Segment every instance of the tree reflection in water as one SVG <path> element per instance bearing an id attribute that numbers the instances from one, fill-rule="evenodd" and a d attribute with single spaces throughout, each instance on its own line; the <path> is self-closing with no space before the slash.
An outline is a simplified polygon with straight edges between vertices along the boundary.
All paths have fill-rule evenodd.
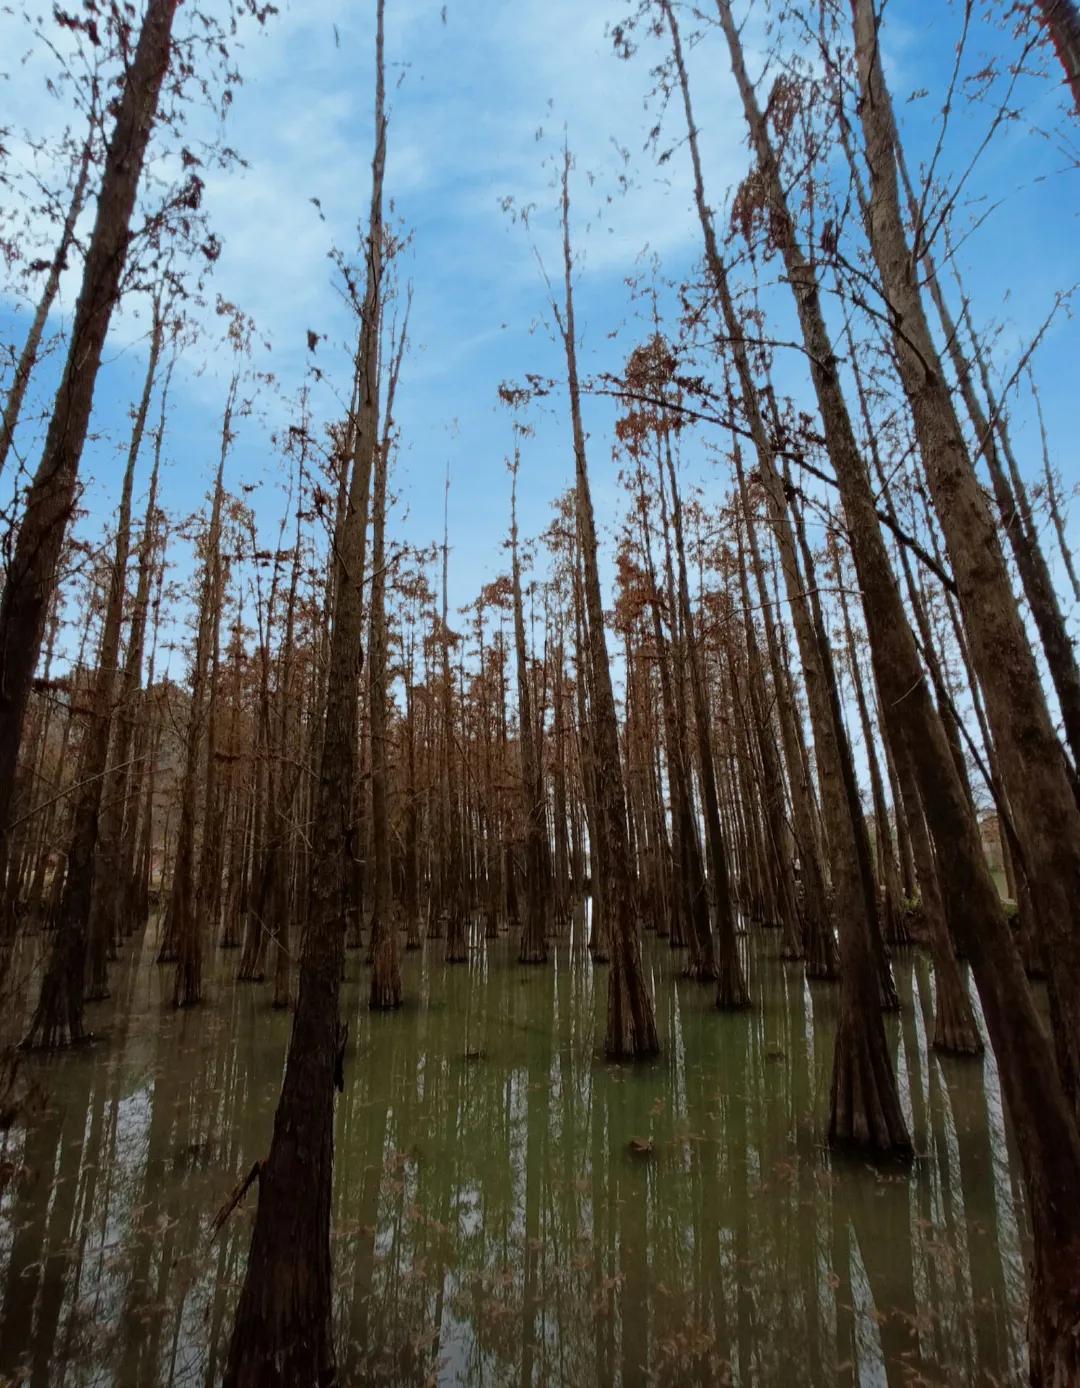
<path id="1" fill-rule="evenodd" d="M 367 1011 L 360 956 L 350 956 L 346 998 L 353 1040 L 339 1109 L 334 1228 L 340 1359 L 343 1383 L 631 1384 L 1013 1382 L 1024 1374 L 1024 1214 L 993 1059 L 943 1060 L 926 1047 L 933 1016 L 931 973 L 922 957 L 904 952 L 894 962 L 903 1006 L 889 1033 L 918 1157 L 910 1171 L 838 1160 L 820 1145 L 837 994 L 774 957 L 778 941 L 761 931 L 740 941 L 758 1010 L 718 1015 L 710 989 L 677 977 L 679 962 L 663 942 L 647 944 L 664 1054 L 643 1067 L 609 1066 L 602 1057 L 605 994 L 580 939 L 581 923 L 552 946 L 552 969 L 519 967 L 513 941 L 474 939 L 468 968 L 446 968 L 439 948 L 405 956 L 407 1007 L 394 1014 Z M 0 1374 L 25 1385 L 215 1383 L 220 1375 L 252 1210 L 240 1209 L 212 1243 L 208 1223 L 233 1183 L 267 1148 L 289 1023 L 264 990 L 231 988 L 223 972 L 206 1008 L 177 1014 L 163 1004 L 149 938 L 95 1021 L 102 1039 L 71 1055 L 31 1061 L 44 1098 L 30 1123 L 5 1135 L 0 1257 L 3 1263 Z"/>

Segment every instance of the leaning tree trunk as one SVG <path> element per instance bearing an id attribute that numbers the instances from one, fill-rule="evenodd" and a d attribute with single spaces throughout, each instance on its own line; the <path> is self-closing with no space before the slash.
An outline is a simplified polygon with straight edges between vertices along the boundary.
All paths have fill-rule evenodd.
<path id="1" fill-rule="evenodd" d="M 150 401 L 161 342 L 159 324 L 156 317 L 144 385 L 132 433 L 122 485 L 115 540 L 89 718 L 80 755 L 66 874 L 49 960 L 43 976 L 39 1000 L 23 1045 L 29 1047 L 57 1048 L 80 1041 L 84 1035 L 83 1011 L 88 928 L 95 884 L 94 871 L 103 783 L 106 773 L 118 674 L 123 608 L 130 541 L 131 501 L 135 469 Z M 93 942 L 89 996 L 100 999 L 108 996 L 106 961 L 109 940 L 100 928 Z M 104 926 L 104 917 L 98 912 L 98 925 Z"/>
<path id="2" fill-rule="evenodd" d="M 1080 1249 L 1080 1138 L 986 862 L 978 829 L 919 666 L 917 652 L 880 533 L 872 491 L 858 455 L 839 384 L 838 362 L 825 328 L 816 281 L 797 248 L 765 126 L 745 70 L 738 35 L 726 0 L 718 0 L 718 8 L 770 200 L 808 348 L 815 388 L 830 404 L 822 415 L 832 434 L 828 449 L 837 472 L 863 593 L 875 670 L 891 737 L 903 737 L 913 760 L 939 858 L 947 854 L 951 870 L 941 878 L 949 920 L 971 962 L 994 1047 L 1024 1167 L 1036 1247 L 1033 1293 L 1032 1362 L 1039 1380 L 1062 1385 L 1076 1378 L 1076 1271 Z"/>
<path id="3" fill-rule="evenodd" d="M 1074 794 L 1077 790 L 1076 770 L 1080 768 L 1080 673 L 1073 645 L 1036 528 L 1031 523 L 1026 498 L 1014 493 L 998 447 L 1006 454 L 1017 482 L 1017 492 L 1021 486 L 1001 405 L 992 392 L 983 356 L 966 303 L 961 314 L 970 336 L 991 415 L 988 419 L 975 387 L 971 362 L 965 357 L 959 331 L 945 298 L 930 249 L 922 248 L 920 264 L 939 318 L 948 353 L 977 442 L 977 450 L 986 460 L 997 508 L 1040 639 L 1061 712 L 1065 735 L 1072 756 Z M 900 145 L 896 143 L 897 164 L 911 215 L 917 216 L 918 209 Z"/>
<path id="4" fill-rule="evenodd" d="M 12 796 L 23 721 L 41 643 L 45 617 L 56 584 L 58 560 L 74 502 L 80 461 L 89 423 L 95 385 L 111 315 L 117 301 L 130 237 L 130 225 L 150 132 L 170 58 L 171 31 L 179 0 L 149 0 L 132 60 L 127 72 L 105 161 L 96 217 L 84 264 L 82 283 L 71 327 L 66 360 L 40 462 L 31 485 L 0 602 L 0 884 L 6 879 Z M 13 921 L 0 921 L 0 932 L 9 934 Z"/>
<path id="5" fill-rule="evenodd" d="M 891 946 L 904 946 L 912 942 L 903 916 L 898 862 L 895 855 L 881 770 L 848 604 L 838 546 L 836 556 L 841 611 L 853 685 L 866 752 L 874 814 L 878 874 L 883 887 L 885 941 Z"/>
<path id="6" fill-rule="evenodd" d="M 855 0 L 856 57 L 862 98 L 859 107 L 871 180 L 867 227 L 876 266 L 889 304 L 898 371 L 910 405 L 916 437 L 953 568 L 973 663 L 981 684 L 1005 790 L 1024 851 L 1038 927 L 1046 959 L 1054 1039 L 1065 1085 L 1076 1107 L 1080 1099 L 1080 812 L 1049 714 L 1037 666 L 1012 589 L 998 534 L 972 463 L 924 310 L 918 277 L 903 225 L 897 176 L 895 129 L 890 98 L 880 62 L 878 21 L 871 0 Z"/>
<path id="7" fill-rule="evenodd" d="M 823 796 L 834 804 L 830 819 L 830 845 L 840 936 L 842 996 L 834 1056 L 830 1141 L 878 1151 L 910 1152 L 910 1142 L 901 1107 L 878 1004 L 879 968 L 873 952 L 870 915 L 875 903 L 866 900 L 865 874 L 858 865 L 865 851 L 852 817 L 857 794 L 849 783 L 851 764 L 841 740 L 844 736 L 833 682 L 828 679 L 827 650 L 817 646 L 826 685 L 818 694 L 831 716 L 818 715 L 826 746 L 831 728 L 834 772 L 821 775 Z M 743 66 L 741 46 L 726 0 L 717 3 L 752 137 L 774 214 L 784 228 L 783 248 L 832 457 L 838 416 L 846 416 L 812 274 L 797 258 L 779 176 L 761 116 Z M 771 448 L 758 449 L 765 481 L 775 504 L 780 505 L 780 482 Z M 734 316 L 724 274 L 715 276 L 730 327 Z M 834 461 L 839 476 L 844 463 L 861 467 L 850 451 Z M 739 370 L 745 398 L 753 395 L 753 383 Z M 807 634 L 804 655 L 813 661 L 815 641 Z M 840 830 L 844 832 L 843 843 L 833 841 Z M 709 258 L 721 269 L 718 254 Z M 824 341 L 828 348 L 826 360 L 822 355 Z"/>
<path id="8" fill-rule="evenodd" d="M 768 503 L 769 517 L 779 548 L 785 585 L 795 622 L 822 783 L 836 781 L 835 735 L 822 698 L 820 661 L 799 576 L 793 535 L 787 514 L 782 483 L 757 400 L 757 391 L 742 330 L 736 315 L 705 194 L 697 133 L 677 22 L 669 4 L 662 5 L 670 28 L 688 131 L 694 179 L 695 198 L 706 251 L 706 259 L 721 308 Z M 791 699 L 784 698 L 780 705 L 793 792 L 804 889 L 804 914 L 807 932 L 807 974 L 812 977 L 835 978 L 838 970 L 837 954 L 817 850 L 809 780 L 803 765 Z M 838 914 L 854 922 L 857 908 L 848 890 L 850 878 L 846 853 L 834 865 L 833 884 Z M 739 452 L 735 453 L 741 496 L 750 525 L 751 543 L 759 592 L 764 593 L 764 579 Z M 768 602 L 763 598 L 775 675 L 784 668 Z"/>

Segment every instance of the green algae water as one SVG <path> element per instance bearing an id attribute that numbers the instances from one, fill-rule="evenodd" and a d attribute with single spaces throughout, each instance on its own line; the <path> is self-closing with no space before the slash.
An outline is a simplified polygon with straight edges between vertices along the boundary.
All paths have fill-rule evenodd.
<path id="1" fill-rule="evenodd" d="M 909 1169 L 834 1158 L 824 1146 L 836 992 L 776 958 L 779 935 L 756 931 L 742 941 L 755 1008 L 747 1014 L 719 1015 L 709 987 L 679 978 L 682 956 L 650 937 L 645 946 L 664 1054 L 647 1066 L 609 1066 L 602 1056 L 607 972 L 592 967 L 579 927 L 554 945 L 549 966 L 518 966 L 515 939 L 475 940 L 468 965 L 445 966 L 440 940 L 403 959 L 406 1006 L 393 1016 L 368 1013 L 362 955 L 350 955 L 343 1009 L 350 1026 L 344 1092 L 338 1101 L 334 1215 L 335 1319 L 342 1384 L 795 1385 L 1016 1384 L 1024 1376 L 1026 1222 L 993 1059 L 943 1059 L 927 1048 L 933 1008 L 931 971 L 921 954 L 902 950 L 894 962 L 903 1011 L 887 1021 L 917 1159 Z M 219 955 L 208 1004 L 187 1014 L 171 1010 L 171 970 L 156 969 L 151 935 L 114 976 L 114 1000 L 89 1009 L 99 1040 L 73 1053 L 26 1062 L 35 1091 L 28 1119 L 2 1138 L 0 1382 L 31 1385 L 212 1385 L 219 1382 L 250 1235 L 250 1202 L 211 1240 L 209 1224 L 239 1178 L 268 1148 L 290 1020 L 270 1008 L 270 987 L 232 984 L 237 955 Z"/>

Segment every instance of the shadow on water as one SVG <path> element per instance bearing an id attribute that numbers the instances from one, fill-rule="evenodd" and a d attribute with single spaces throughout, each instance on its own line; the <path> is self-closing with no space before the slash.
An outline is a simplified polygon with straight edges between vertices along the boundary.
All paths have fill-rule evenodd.
<path id="1" fill-rule="evenodd" d="M 476 942 L 468 967 L 444 966 L 441 947 L 403 957 L 408 1007 L 389 1017 L 367 1013 L 361 954 L 350 954 L 345 1002 L 353 1035 L 339 1111 L 335 1203 L 336 1318 L 343 1383 L 580 1384 L 1014 1384 L 1024 1373 L 1026 1224 L 993 1060 L 954 1062 L 927 1050 L 933 1014 L 933 975 L 920 955 L 903 952 L 895 961 L 903 1011 L 888 1023 L 918 1158 L 909 1172 L 832 1159 L 823 1148 L 836 994 L 772 957 L 776 939 L 758 932 L 743 940 L 755 1010 L 718 1015 L 709 988 L 678 978 L 681 959 L 662 942 L 646 942 L 664 1050 L 660 1061 L 638 1068 L 607 1065 L 600 1051 L 607 986 L 576 933 L 554 944 L 551 968 L 518 966 L 515 941 Z M 44 1098 L 31 1123 L 3 1137 L 0 1213 L 0 1378 L 29 1386 L 217 1383 L 250 1232 L 251 1208 L 238 1211 L 214 1243 L 208 1223 L 239 1175 L 267 1149 L 290 1021 L 270 1008 L 270 990 L 230 987 L 226 955 L 209 1005 L 174 1014 L 150 938 L 117 972 L 114 1001 L 99 1008 L 103 1040 L 70 1056 L 32 1061 Z"/>

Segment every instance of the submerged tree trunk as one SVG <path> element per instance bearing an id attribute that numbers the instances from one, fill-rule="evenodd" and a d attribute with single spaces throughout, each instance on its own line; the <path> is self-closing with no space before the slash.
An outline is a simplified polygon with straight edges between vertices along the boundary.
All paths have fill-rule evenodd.
<path id="1" fill-rule="evenodd" d="M 565 152 L 562 177 L 562 204 L 564 304 L 558 316 L 566 357 L 575 463 L 577 528 L 584 570 L 584 593 L 588 624 L 588 652 L 592 710 L 592 729 L 596 752 L 594 767 L 598 815 L 602 822 L 603 907 L 611 932 L 611 966 L 609 971 L 606 1052 L 613 1059 L 657 1055 L 659 1047 L 653 1004 L 644 973 L 633 896 L 634 888 L 614 695 L 604 633 L 604 618 L 597 560 L 597 537 L 589 482 L 577 367 L 569 219 L 569 152 Z"/>
<path id="2" fill-rule="evenodd" d="M 199 768 L 203 752 L 208 680 L 216 673 L 216 649 L 220 618 L 221 532 L 224 465 L 232 438 L 231 423 L 237 382 L 235 376 L 231 384 L 222 424 L 222 441 L 207 532 L 191 680 L 190 705 L 180 797 L 178 831 L 168 912 L 168 951 L 163 943 L 158 962 L 166 962 L 170 952 L 177 963 L 172 1004 L 180 1008 L 200 1003 L 202 994 L 202 948 L 204 925 L 199 916 L 197 897 L 198 882 L 195 859 L 196 807 Z M 214 755 L 212 745 L 207 752 L 207 761 Z"/>
<path id="3" fill-rule="evenodd" d="M 875 903 L 866 900 L 865 850 L 851 816 L 858 795 L 850 784 L 850 758 L 837 749 L 835 774 L 822 774 L 823 793 L 836 803 L 830 818 L 830 841 L 841 950 L 841 1009 L 834 1056 L 830 1141 L 882 1152 L 910 1153 L 911 1148 L 889 1055 L 877 996 L 880 961 L 875 959 L 870 915 Z M 868 612 L 892 577 L 887 570 L 874 569 L 875 584 L 868 583 L 859 556 L 853 516 L 848 508 L 849 493 L 861 497 L 860 476 L 870 492 L 854 444 L 813 273 L 799 253 L 765 124 L 745 71 L 740 41 L 726 0 L 716 2 L 773 217 L 777 220 L 788 278 L 795 299 L 830 454 L 840 482 Z M 826 679 L 823 692 L 832 718 L 820 718 L 827 739 L 830 723 L 837 745 L 843 735 L 833 682 Z M 869 519 L 884 557 L 873 507 Z M 890 680 L 886 697 L 896 697 L 894 683 Z M 843 844 L 831 840 L 843 831 Z M 771 452 L 767 460 L 775 474 Z"/>
<path id="4" fill-rule="evenodd" d="M 118 703 L 112 759 L 114 770 L 104 791 L 95 870 L 95 897 L 91 912 L 101 912 L 101 922 L 96 928 L 106 940 L 120 941 L 132 932 L 131 904 L 141 791 L 145 776 L 145 738 L 141 747 L 139 705 L 147 625 L 158 536 L 157 496 L 169 376 L 167 371 L 161 398 L 161 415 L 154 443 L 154 458 L 138 555 L 137 579 Z M 91 917 L 91 937 L 96 929 Z"/>
<path id="5" fill-rule="evenodd" d="M 120 642 L 130 540 L 131 502 L 135 469 L 150 401 L 161 341 L 159 323 L 156 316 L 144 387 L 137 410 L 122 485 L 115 540 L 89 718 L 80 755 L 66 873 L 49 961 L 44 974 L 38 1003 L 23 1046 L 53 1048 L 81 1041 L 84 1035 L 83 1010 L 88 927 L 91 919 L 95 882 L 94 869 L 102 797 L 118 681 Z M 89 996 L 102 999 L 108 995 L 106 965 L 108 938 L 100 928 L 93 942 Z"/>
<path id="6" fill-rule="evenodd" d="M 339 1019 L 339 997 L 344 960 L 343 887 L 347 872 L 356 757 L 355 716 L 362 657 L 361 542 L 357 524 L 363 502 L 358 490 L 368 476 L 378 437 L 378 331 L 383 249 L 382 196 L 386 143 L 382 0 L 377 0 L 375 134 L 365 290 L 358 369 L 360 380 L 358 435 L 345 521 L 334 558 L 335 583 L 324 733 L 314 812 L 309 918 L 301 948 L 297 1005 L 269 1156 L 260 1168 L 258 1208 L 224 1376 L 225 1388 L 287 1388 L 334 1383 L 337 1369 L 332 1334 L 333 1290 L 330 1239 L 334 1144 L 334 1090 L 343 1086 L 345 1034 Z"/>
<path id="7" fill-rule="evenodd" d="M 127 665 L 119 681 L 115 670 L 100 671 L 107 682 L 104 735 L 106 740 L 99 766 L 95 768 L 95 789 L 88 788 L 88 793 L 97 796 L 93 810 L 93 862 L 86 927 L 89 947 L 87 989 L 87 1001 L 108 998 L 107 960 L 116 938 L 115 892 L 119 879 L 118 846 L 132 730 L 129 707 L 125 704 L 132 691 L 128 671 L 133 659 L 129 649 Z M 130 505 L 135 466 L 141 445 L 162 342 L 162 328 L 159 306 L 155 303 L 151 345 L 144 386 L 136 416 L 123 484 L 107 622 L 115 614 L 115 635 L 110 629 L 103 638 L 103 653 L 113 665 L 119 661 L 119 639 L 130 538 Z M 106 773 L 108 740 L 115 725 L 117 733 L 114 745 L 114 766 Z M 143 565 L 140 561 L 138 602 L 141 595 L 145 604 Z M 157 454 L 151 484 L 151 507 L 156 494 Z M 137 639 L 138 608 L 131 633 Z M 141 674 L 141 668 L 135 671 L 136 682 Z M 119 704 L 114 718 L 114 700 Z M 105 652 L 106 639 L 111 649 Z"/>
<path id="8" fill-rule="evenodd" d="M 369 1001 L 372 1010 L 391 1010 L 401 1005 L 401 973 L 396 924 L 393 918 L 389 792 L 389 755 L 387 731 L 387 666 L 386 561 L 385 536 L 389 458 L 392 443 L 394 394 L 406 341 L 408 314 L 407 308 L 397 350 L 391 365 L 382 443 L 374 455 L 372 562 L 369 656 L 369 701 L 373 862 L 373 911 L 371 925 L 372 972 Z"/>
<path id="9" fill-rule="evenodd" d="M 1080 1377 L 1080 1140 L 1067 1086 L 1062 1087 L 987 865 L 973 816 L 960 788 L 922 680 L 916 680 L 911 697 L 897 706 L 923 787 L 924 803 L 939 851 L 951 864 L 941 884 L 957 905 L 949 917 L 975 974 L 1023 1162 L 1034 1240 L 1029 1339 L 1032 1382 L 1061 1388 Z M 883 217 L 886 247 L 880 247 L 879 267 L 904 330 L 897 347 L 914 407 L 918 399 L 922 450 L 948 537 L 953 527 L 957 580 L 973 630 L 1002 623 L 1001 642 L 984 644 L 982 653 L 1001 661 L 1016 699 L 1026 706 L 1013 710 L 1019 724 L 1008 736 L 1024 733 L 1029 760 L 1045 742 L 1040 690 L 1032 708 L 1026 656 L 1014 644 L 1015 603 L 997 582 L 1000 551 L 995 538 L 984 534 L 985 503 L 970 494 L 973 478 L 961 439 L 948 423 L 952 402 L 941 398 L 942 380 L 932 367 L 937 358 L 917 301 L 917 287 L 902 267 L 910 264 L 900 223 L 891 140 L 891 114 L 880 66 L 876 17 L 866 0 L 856 0 L 856 35 L 869 159 L 874 181 L 872 222 Z M 1051 778 L 1053 794 L 1040 813 L 1057 813 L 1053 834 L 1060 866 L 1069 860 L 1069 817 L 1076 809 L 1055 744 L 1040 771 Z M 1053 931 L 1074 932 L 1068 895 Z M 998 679 L 980 668 L 986 690 L 998 689 Z M 1075 1044 L 1075 1025 L 1058 1046 Z M 986 604 L 1005 603 L 1004 611 L 989 612 Z M 1037 873 L 1041 867 L 1037 849 L 1031 860 Z M 1056 773 L 1066 788 L 1052 784 Z M 981 581 L 988 591 L 972 591 Z M 922 712 L 921 728 L 912 718 Z"/>
<path id="10" fill-rule="evenodd" d="M 545 923 L 545 898 L 543 880 L 543 836 L 545 832 L 545 806 L 533 716 L 525 637 L 516 505 L 516 484 L 519 459 L 516 454 L 513 468 L 511 530 L 512 595 L 517 673 L 519 737 L 522 773 L 521 799 L 525 839 L 525 912 L 521 932 L 518 959 L 523 964 L 545 963 L 548 956 Z"/>
<path id="11" fill-rule="evenodd" d="M 728 852 L 722 828 L 714 757 L 713 738 L 702 652 L 690 599 L 682 505 L 669 437 L 665 437 L 665 454 L 672 499 L 672 519 L 677 553 L 679 597 L 686 637 L 702 799 L 717 947 L 717 1006 L 723 1010 L 739 1010 L 750 1006 L 750 998 L 738 953 Z"/>

